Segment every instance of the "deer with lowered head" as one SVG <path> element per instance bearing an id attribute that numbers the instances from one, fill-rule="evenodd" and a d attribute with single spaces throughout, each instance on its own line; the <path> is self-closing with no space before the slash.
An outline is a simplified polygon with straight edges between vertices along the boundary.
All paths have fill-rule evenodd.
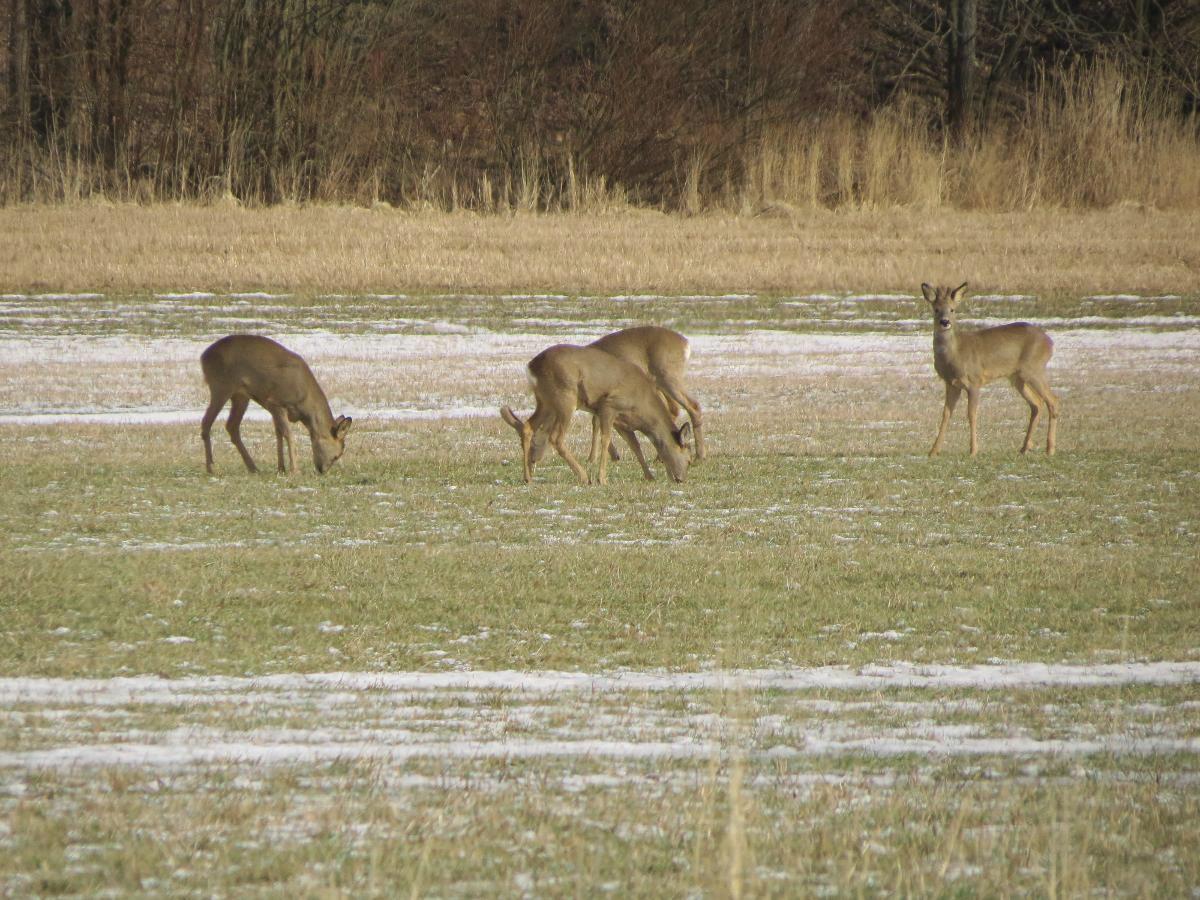
<path id="1" fill-rule="evenodd" d="M 210 391 L 210 402 L 202 420 L 201 431 L 208 473 L 213 474 L 213 458 L 210 433 L 213 422 L 226 402 L 232 401 L 225 428 L 249 471 L 256 472 L 257 468 L 240 435 L 241 422 L 251 399 L 266 409 L 273 418 L 276 436 L 278 469 L 283 472 L 296 470 L 296 458 L 289 422 L 301 422 L 309 432 L 314 462 L 318 473 L 324 474 L 343 454 L 346 435 L 353 421 L 345 416 L 333 417 L 327 398 L 307 364 L 300 356 L 272 340 L 257 335 L 235 334 L 218 339 L 201 354 L 201 367 Z M 289 453 L 285 462 L 284 442 Z"/>
<path id="2" fill-rule="evenodd" d="M 588 410 L 597 418 L 598 428 L 593 430 L 591 457 L 599 459 L 598 482 L 606 485 L 607 455 L 600 450 L 610 444 L 613 429 L 627 441 L 649 478 L 653 476 L 632 433 L 641 431 L 654 445 L 670 476 L 676 482 L 684 482 L 690 458 L 686 448 L 690 422 L 677 429 L 665 400 L 649 376 L 633 364 L 593 346 L 560 344 L 547 348 L 531 360 L 526 368 L 537 407 L 527 421 L 519 419 L 508 406 L 499 410 L 503 420 L 517 431 L 521 443 L 525 483 L 532 482 L 534 467 L 544 454 L 547 443 L 555 448 L 583 484 L 591 483 L 588 473 L 573 456 L 564 440 L 576 409 Z"/>
<path id="3" fill-rule="evenodd" d="M 991 381 L 1006 377 L 1030 407 L 1030 418 L 1021 453 L 1031 450 L 1034 431 L 1044 402 L 1049 415 L 1046 453 L 1054 454 L 1059 403 L 1047 381 L 1046 366 L 1052 355 L 1053 342 L 1044 330 L 1029 323 L 1019 322 L 977 330 L 960 330 L 957 325 L 957 310 L 968 284 L 964 283 L 956 288 L 921 286 L 923 295 L 932 307 L 934 326 L 933 350 L 935 370 L 945 384 L 945 400 L 938 434 L 929 455 L 934 457 L 940 452 L 951 416 L 963 390 L 967 392 L 971 456 L 978 452 L 977 419 L 981 387 Z"/>
<path id="4" fill-rule="evenodd" d="M 684 372 L 691 353 L 689 341 L 680 333 L 662 326 L 644 325 L 619 330 L 600 338 L 589 345 L 629 362 L 648 374 L 666 401 L 672 420 L 677 417 L 681 408 L 686 411 L 691 422 L 696 462 L 705 458 L 701 409 L 698 403 L 686 390 L 684 383 Z M 614 444 L 609 444 L 608 451 L 613 460 L 620 459 Z M 647 468 L 643 466 L 648 478 L 653 476 Z M 599 423 L 593 418 L 593 430 Z"/>

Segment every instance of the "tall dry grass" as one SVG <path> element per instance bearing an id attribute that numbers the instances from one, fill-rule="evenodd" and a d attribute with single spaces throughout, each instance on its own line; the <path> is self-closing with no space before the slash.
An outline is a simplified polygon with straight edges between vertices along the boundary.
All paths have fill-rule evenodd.
<path id="1" fill-rule="evenodd" d="M 903 97 L 865 117 L 836 112 L 766 129 L 733 156 L 701 145 L 682 151 L 662 180 L 671 186 L 654 205 L 669 212 L 755 214 L 768 210 L 927 208 L 1010 211 L 1037 209 L 1095 209 L 1120 204 L 1179 210 L 1200 209 L 1200 118 L 1180 113 L 1183 104 L 1159 82 L 1107 61 L 1044 74 L 1018 115 L 995 122 L 958 142 L 949 142 L 933 124 L 929 109 Z M 242 170 L 253 165 L 234 134 L 224 176 L 204 179 L 182 171 L 169 178 L 161 172 L 108 172 L 62 149 L 71 142 L 53 141 L 41 153 L 16 145 L 0 153 L 0 197 L 55 203 L 100 199 L 121 202 L 186 201 L 331 203 L 443 211 L 592 213 L 642 205 L 638 192 L 561 147 L 526 141 L 507 164 L 470 159 L 448 144 L 433 155 L 375 159 L 364 171 L 360 161 L 329 148 L 301 164 L 251 176 Z M 247 191 L 244 185 L 265 183 L 271 188 Z M 198 184 L 193 193 L 180 193 L 182 184 Z"/>
<path id="2" fill-rule="evenodd" d="M 1180 116 L 1176 99 L 1146 79 L 1110 63 L 1103 62 L 1044 77 L 1032 94 L 1024 116 L 995 124 L 957 143 L 931 135 L 925 115 L 915 104 L 903 100 L 862 120 L 839 114 L 770 132 L 745 156 L 743 193 L 721 201 L 724 208 L 768 209 L 773 207 L 877 209 L 898 206 L 1010 211 L 1043 208 L 1103 208 L 1124 202 L 1165 209 L 1200 209 L 1200 124 L 1195 115 Z"/>

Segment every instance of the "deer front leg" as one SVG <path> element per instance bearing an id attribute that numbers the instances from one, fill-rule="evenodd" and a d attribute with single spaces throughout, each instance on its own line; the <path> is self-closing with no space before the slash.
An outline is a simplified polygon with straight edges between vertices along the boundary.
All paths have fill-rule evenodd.
<path id="1" fill-rule="evenodd" d="M 961 389 L 947 382 L 943 410 L 939 430 L 933 446 L 928 455 L 933 458 L 939 454 L 944 441 L 950 419 L 961 395 Z"/>
<path id="2" fill-rule="evenodd" d="M 654 472 L 648 464 L 635 434 L 632 430 L 622 428 L 618 426 L 614 426 L 617 431 L 625 441 L 631 449 L 642 468 L 646 480 L 655 481 Z"/>
<path id="3" fill-rule="evenodd" d="M 968 395 L 968 416 L 970 432 L 970 455 L 973 457 L 977 455 L 978 449 L 977 423 L 980 394 L 980 389 L 977 387 L 968 387 L 967 391 Z"/>
<path id="4" fill-rule="evenodd" d="M 296 461 L 290 426 L 287 419 L 286 411 L 280 406 L 269 410 L 272 416 L 275 428 L 277 444 L 277 461 L 278 471 L 283 473 L 296 471 Z M 288 454 L 285 462 L 284 445 L 286 441 Z"/>
<path id="5" fill-rule="evenodd" d="M 257 468 L 252 457 L 242 441 L 240 433 L 240 425 L 249 403 L 249 397 L 234 395 L 226 423 L 226 429 L 232 441 L 239 452 L 248 470 L 252 473 L 257 473 Z"/>
<path id="6" fill-rule="evenodd" d="M 591 423 L 592 427 L 591 432 L 591 442 L 588 459 L 589 467 L 597 463 L 602 452 L 601 443 L 601 432 L 599 416 L 593 414 Z"/>
<path id="7" fill-rule="evenodd" d="M 570 451 L 569 447 L 566 445 L 565 436 L 561 431 L 551 437 L 551 443 L 560 456 L 564 459 L 579 479 L 581 483 L 585 485 L 590 484 L 590 478 L 587 472 L 579 463 Z"/>
<path id="8" fill-rule="evenodd" d="M 595 448 L 599 457 L 598 479 L 599 485 L 607 485 L 607 476 L 606 472 L 609 455 L 605 452 L 600 452 L 600 448 L 606 448 L 611 447 L 613 423 L 616 414 L 605 406 L 600 412 L 598 416 L 600 431 L 599 442 Z"/>

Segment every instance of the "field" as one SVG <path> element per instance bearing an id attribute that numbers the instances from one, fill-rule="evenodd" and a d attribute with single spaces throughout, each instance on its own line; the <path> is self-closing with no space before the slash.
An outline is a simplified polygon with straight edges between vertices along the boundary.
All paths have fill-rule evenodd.
<path id="1" fill-rule="evenodd" d="M 860 255 L 861 288 L 843 287 L 855 266 L 842 263 L 825 290 L 780 290 L 769 259 L 744 283 L 718 260 L 695 283 L 655 256 L 670 290 L 628 291 L 607 281 L 602 255 L 556 291 L 549 271 L 495 285 L 470 275 L 468 241 L 441 260 L 460 288 L 330 284 L 343 269 L 287 284 L 288 256 L 234 287 L 175 274 L 169 285 L 82 254 L 49 275 L 13 274 L 0 304 L 0 430 L 10 451 L 0 479 L 0 893 L 113 895 L 750 896 L 881 894 L 1193 895 L 1200 887 L 1200 390 L 1200 301 L 1186 228 L 1144 251 L 1145 269 L 1133 279 L 1036 289 L 1053 257 L 1037 257 L 1009 284 L 985 277 L 962 315 L 970 323 L 1036 320 L 1056 339 L 1049 377 L 1064 406 L 1057 455 L 1018 454 L 1027 408 L 1005 383 L 984 389 L 980 456 L 970 460 L 961 408 L 942 457 L 929 460 L 943 393 L 931 367 L 929 316 L 916 288 Z M 693 339 L 689 383 L 704 406 L 710 457 L 681 484 L 645 482 L 630 458 L 610 466 L 608 486 L 579 486 L 560 459 L 546 458 L 532 487 L 522 484 L 518 443 L 496 408 L 531 409 L 522 366 L 540 348 L 644 321 L 674 326 Z M 214 429 L 217 475 L 205 476 L 197 424 L 207 398 L 196 360 L 211 339 L 236 330 L 270 334 L 307 357 L 337 413 L 355 416 L 344 460 L 319 478 L 300 436 L 301 473 L 277 476 L 269 419 L 253 411 L 243 433 L 265 474 L 249 476 L 220 428 Z M 58 225 L 23 211 L 4 213 L 14 256 L 51 261 Z M 112 228 L 88 227 L 79 248 L 117 240 Z M 1072 233 L 1125 234 L 1091 219 Z M 930 279 L 973 277 L 944 261 Z M 1105 256 L 1100 239 L 1081 244 L 1079 258 Z M 294 270 L 312 274 L 317 253 L 298 256 Z M 588 429 L 580 415 L 572 437 L 582 453 Z"/>

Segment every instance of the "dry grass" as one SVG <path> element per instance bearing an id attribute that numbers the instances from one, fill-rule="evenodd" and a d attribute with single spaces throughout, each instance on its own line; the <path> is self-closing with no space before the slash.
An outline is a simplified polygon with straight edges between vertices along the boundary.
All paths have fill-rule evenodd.
<path id="1" fill-rule="evenodd" d="M 1108 64 L 1080 67 L 1043 82 L 1031 97 L 1024 117 L 997 122 L 958 145 L 930 136 L 926 112 L 905 101 L 880 109 L 868 121 L 842 114 L 788 126 L 768 134 L 745 158 L 746 182 L 720 205 L 753 210 L 783 205 L 794 208 L 884 209 L 905 206 L 934 210 L 1103 209 L 1122 204 L 1181 210 L 1200 207 L 1200 142 L 1195 121 L 1173 115 L 1176 100 L 1154 90 L 1148 82 Z"/>
<path id="2" fill-rule="evenodd" d="M 1200 280 L 1200 220 L 1194 214 L 1121 207 L 1095 212 L 1049 210 L 1009 213 L 906 209 L 843 211 L 785 209 L 777 215 L 680 217 L 629 209 L 604 215 L 492 215 L 402 212 L 345 207 L 281 207 L 261 209 L 168 205 L 74 205 L 0 208 L 4 291 L 276 290 L 303 292 L 548 291 L 570 293 L 882 290 L 912 291 L 921 281 L 970 280 L 973 289 L 1034 292 L 1191 291 Z"/>

